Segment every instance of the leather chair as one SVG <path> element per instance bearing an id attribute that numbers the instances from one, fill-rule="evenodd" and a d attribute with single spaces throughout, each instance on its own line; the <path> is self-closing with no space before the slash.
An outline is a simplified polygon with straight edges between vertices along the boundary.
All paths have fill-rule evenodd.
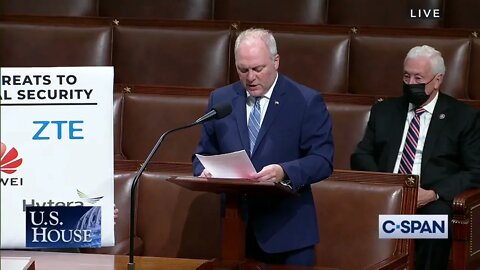
<path id="1" fill-rule="evenodd" d="M 211 20 L 213 16 L 213 0 L 183 0 L 169 1 L 147 0 L 132 1 L 126 0 L 100 0 L 99 5 L 99 15 L 104 16 L 118 18 L 168 19 L 185 20 Z"/>
<path id="2" fill-rule="evenodd" d="M 157 25 L 144 26 L 132 24 L 124 26 L 121 20 L 120 25 L 114 27 L 113 62 L 115 69 L 115 83 L 155 85 L 198 87 L 210 88 L 223 86 L 228 83 L 229 65 L 230 35 L 229 24 L 214 25 L 210 27 L 195 26 L 182 28 Z"/>
<path id="3" fill-rule="evenodd" d="M 115 246 L 93 249 L 95 248 L 82 248 L 80 252 L 87 253 L 110 254 L 125 255 L 129 254 L 130 219 L 130 188 L 137 169 L 138 163 L 125 161 L 116 161 L 115 167 L 114 184 L 114 198 L 115 206 L 119 211 L 115 226 Z M 140 237 L 136 236 L 134 240 L 134 255 L 143 255 L 143 241 Z"/>
<path id="4" fill-rule="evenodd" d="M 406 175 L 362 172 L 335 170 L 331 177 L 312 185 L 319 226 L 320 242 L 316 247 L 316 265 L 319 266 L 340 269 L 403 269 L 413 262 L 412 258 L 413 244 L 412 240 L 402 239 L 379 239 L 379 214 L 414 214 L 416 210 L 416 197 L 418 186 L 418 178 Z"/>
<path id="5" fill-rule="evenodd" d="M 98 4 L 99 0 L 84 0 L 80 1 L 76 0 L 44 0 L 40 1 L 32 0 L 2 0 L 0 3 L 0 15 L 25 15 L 48 16 L 98 16 Z"/>
<path id="6" fill-rule="evenodd" d="M 339 169 L 350 169 L 350 155 L 351 155 L 362 138 L 369 118 L 371 104 L 349 104 L 333 102 L 327 102 L 327 108 L 330 114 L 333 125 L 333 136 L 335 145 L 334 168 Z"/>
<path id="7" fill-rule="evenodd" d="M 461 38 L 453 37 L 449 38 L 420 36 L 411 36 L 367 35 L 359 34 L 352 37 L 350 48 L 350 57 L 349 88 L 348 92 L 354 94 L 380 95 L 397 96 L 402 95 L 402 85 L 403 63 L 405 57 L 408 51 L 414 46 L 426 44 L 434 47 L 442 53 L 447 68 L 445 78 L 440 90 L 445 93 L 457 98 L 468 98 L 467 85 L 468 64 L 470 58 L 469 53 L 471 42 L 469 38 Z"/>
<path id="8" fill-rule="evenodd" d="M 53 24 L 49 22 L 28 22 L 0 21 L 0 66 L 7 67 L 37 67 L 60 66 L 108 66 L 112 64 L 111 56 L 112 33 L 110 25 L 100 25 L 96 24 L 84 25 L 74 25 L 65 23 L 61 24 L 59 23 Z"/>
<path id="9" fill-rule="evenodd" d="M 349 34 L 326 34 L 320 35 L 317 33 L 293 32 L 275 31 L 275 36 L 279 50 L 280 58 L 280 64 L 279 71 L 299 82 L 317 90 L 323 93 L 339 93 L 346 92 L 347 88 L 348 72 L 349 38 Z M 238 80 L 238 75 L 235 79 Z"/>
<path id="10" fill-rule="evenodd" d="M 114 129 L 113 127 L 114 135 L 114 158 L 115 160 L 119 159 L 123 159 L 125 158 L 122 152 L 121 145 L 122 136 L 121 138 L 122 128 L 122 122 L 123 116 L 122 118 L 123 112 L 123 93 L 121 92 L 114 92 L 113 97 L 113 121 Z"/>
<path id="11" fill-rule="evenodd" d="M 161 88 L 155 88 L 155 94 L 147 91 L 142 92 L 141 88 L 135 87 L 135 92 L 129 93 L 124 95 L 124 107 L 122 123 L 123 128 L 121 139 L 123 155 L 128 159 L 135 160 L 144 160 L 157 141 L 161 134 L 170 129 L 182 126 L 191 123 L 206 112 L 208 97 L 208 91 L 201 96 L 190 96 L 182 95 L 182 92 L 187 90 L 179 90 L 178 93 L 168 93 L 166 88 L 162 94 Z M 197 126 L 185 130 L 179 131 L 167 137 L 157 153 L 154 157 L 154 161 L 164 161 L 190 163 L 192 153 L 194 152 L 200 136 L 200 128 Z"/>
<path id="12" fill-rule="evenodd" d="M 480 2 L 475 0 L 444 0 L 445 4 L 444 11 L 445 9 L 445 26 L 455 28 L 472 28 L 476 29 L 480 28 L 480 22 L 478 19 L 478 10 L 480 10 Z"/>
<path id="13" fill-rule="evenodd" d="M 472 99 L 476 100 L 480 100 L 480 76 L 477 75 L 480 74 L 480 40 L 478 39 L 474 39 L 472 43 L 470 59 L 470 64 L 469 81 L 468 85 L 469 93 L 469 98 Z"/>
<path id="14" fill-rule="evenodd" d="M 144 248 L 143 256 L 173 257 L 211 259 L 219 256 L 221 250 L 220 241 L 221 229 L 220 196 L 212 193 L 191 191 L 164 180 L 175 173 L 163 170 L 158 171 L 148 170 L 142 178 L 140 183 L 138 201 L 137 234 L 143 240 Z M 191 165 L 187 164 L 188 171 L 183 175 L 191 175 Z"/>
<path id="15" fill-rule="evenodd" d="M 453 216 L 452 220 L 453 232 L 452 255 L 452 265 L 454 270 L 461 270 L 480 269 L 480 234 L 479 230 L 480 226 L 480 189 L 474 189 L 462 193 L 454 198 L 453 205 Z"/>
<path id="16" fill-rule="evenodd" d="M 139 180 L 137 188 L 136 219 L 136 226 L 134 244 L 134 255 L 165 257 L 177 257 L 207 259 L 218 257 L 220 253 L 220 235 L 221 231 L 220 196 L 212 193 L 190 191 L 164 180 L 173 175 L 191 175 L 191 164 L 173 164 L 157 162 L 152 162 Z M 115 227 L 115 234 L 116 242 L 115 246 L 97 249 L 83 248 L 80 252 L 89 253 L 128 255 L 129 249 L 130 223 L 130 194 L 132 181 L 141 164 L 137 161 L 131 160 L 115 160 L 115 204 L 119 211 Z"/>
<path id="17" fill-rule="evenodd" d="M 247 0 L 238 1 L 236 0 L 214 0 L 214 20 L 236 20 L 243 21 L 288 23 L 307 24 L 322 24 L 326 23 L 328 2 L 327 0 L 298 0 L 294 1 L 286 0 L 261 0 L 263 1 Z"/>

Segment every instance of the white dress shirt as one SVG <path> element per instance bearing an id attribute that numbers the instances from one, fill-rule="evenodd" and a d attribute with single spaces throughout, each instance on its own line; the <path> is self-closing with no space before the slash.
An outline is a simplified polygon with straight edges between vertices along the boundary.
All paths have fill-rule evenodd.
<path id="1" fill-rule="evenodd" d="M 261 114 L 260 125 L 260 127 L 262 123 L 265 115 L 268 108 L 268 106 L 272 93 L 277 81 L 278 77 L 278 72 L 272 85 L 267 92 L 260 100 L 260 110 Z M 247 112 L 247 124 L 248 126 L 248 121 L 255 102 L 255 97 L 251 96 L 249 92 L 247 91 L 246 114 Z"/>

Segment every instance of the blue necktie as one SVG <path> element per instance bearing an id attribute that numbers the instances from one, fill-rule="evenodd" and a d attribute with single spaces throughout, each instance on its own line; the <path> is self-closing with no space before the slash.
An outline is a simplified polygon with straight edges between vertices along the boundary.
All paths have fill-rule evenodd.
<path id="1" fill-rule="evenodd" d="M 254 105 L 250 113 L 248 124 L 249 135 L 250 143 L 250 155 L 251 153 L 252 155 L 255 144 L 260 128 L 261 111 L 260 104 L 260 99 L 263 97 L 255 97 L 255 100 Z"/>
<path id="2" fill-rule="evenodd" d="M 420 132 L 420 115 L 426 112 L 424 108 L 420 107 L 415 110 L 415 115 L 410 124 L 407 134 L 401 160 L 399 169 L 399 173 L 404 174 L 412 174 L 413 167 L 415 158 L 418 141 L 419 136 Z"/>

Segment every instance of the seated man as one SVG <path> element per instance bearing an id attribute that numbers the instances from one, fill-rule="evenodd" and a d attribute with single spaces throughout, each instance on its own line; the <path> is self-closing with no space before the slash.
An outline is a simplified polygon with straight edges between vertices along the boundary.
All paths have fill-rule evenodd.
<path id="1" fill-rule="evenodd" d="M 445 72 L 444 61 L 440 53 L 432 47 L 424 45 L 412 48 L 408 53 L 404 61 L 403 86 L 404 93 L 401 97 L 393 98 L 377 104 L 372 107 L 369 121 L 364 136 L 351 157 L 351 169 L 356 170 L 388 172 L 420 175 L 420 184 L 418 193 L 417 214 L 447 214 L 451 220 L 453 198 L 465 190 L 480 186 L 480 115 L 479 111 L 439 91 Z M 451 231 L 448 239 L 424 239 L 415 241 L 416 270 L 428 269 L 435 270 L 447 269 L 451 243 Z"/>

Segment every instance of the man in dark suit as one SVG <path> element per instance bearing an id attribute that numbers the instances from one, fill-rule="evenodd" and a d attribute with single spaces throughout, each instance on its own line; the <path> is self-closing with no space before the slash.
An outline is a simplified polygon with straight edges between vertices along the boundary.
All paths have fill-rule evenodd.
<path id="1" fill-rule="evenodd" d="M 372 107 L 369 120 L 364 137 L 351 157 L 351 169 L 360 170 L 415 174 L 420 176 L 420 185 L 418 193 L 417 214 L 448 214 L 451 220 L 453 198 L 465 190 L 480 186 L 480 116 L 477 110 L 439 91 L 445 71 L 444 61 L 439 51 L 425 45 L 412 48 L 405 58 L 403 80 L 404 96 L 380 102 Z M 415 240 L 416 270 L 427 269 L 438 270 L 447 269 L 451 243 L 451 238 L 447 239 Z"/>
<path id="2" fill-rule="evenodd" d="M 207 112 L 214 104 L 225 102 L 231 104 L 233 113 L 225 118 L 204 124 L 196 153 L 206 155 L 215 155 L 245 149 L 258 173 L 252 175 L 251 179 L 262 181 L 285 182 L 299 195 L 284 196 L 247 196 L 247 237 L 246 241 L 248 257 L 267 263 L 298 265 L 314 265 L 314 246 L 319 240 L 315 209 L 310 184 L 326 178 L 332 173 L 333 147 L 330 118 L 322 97 L 318 92 L 299 84 L 277 72 L 280 60 L 273 35 L 269 31 L 261 29 L 250 29 L 241 33 L 236 41 L 235 48 L 236 67 L 240 80 L 230 85 L 217 89 L 211 94 Z M 206 171 L 198 159 L 193 158 L 194 175 L 211 177 L 210 172 Z"/>

